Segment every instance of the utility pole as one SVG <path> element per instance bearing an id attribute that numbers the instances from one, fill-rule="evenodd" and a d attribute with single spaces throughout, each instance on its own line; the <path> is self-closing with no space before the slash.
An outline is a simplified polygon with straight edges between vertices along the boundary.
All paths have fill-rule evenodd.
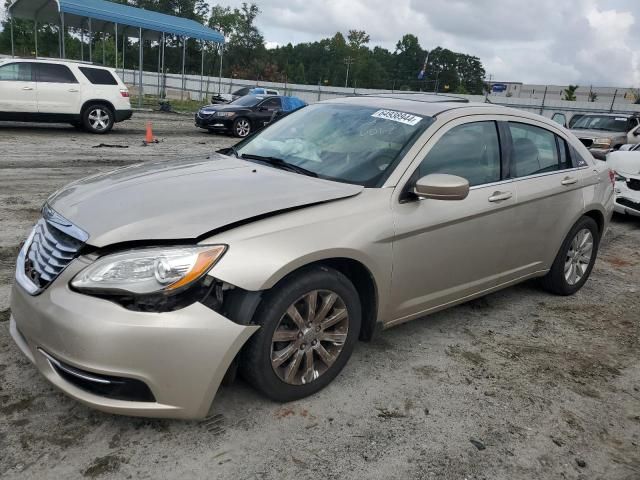
<path id="1" fill-rule="evenodd" d="M 349 56 L 344 59 L 344 65 L 345 63 L 347 69 L 346 72 L 345 88 L 349 87 L 348 86 L 349 70 L 351 65 L 353 65 L 355 61 L 351 56 Z"/>

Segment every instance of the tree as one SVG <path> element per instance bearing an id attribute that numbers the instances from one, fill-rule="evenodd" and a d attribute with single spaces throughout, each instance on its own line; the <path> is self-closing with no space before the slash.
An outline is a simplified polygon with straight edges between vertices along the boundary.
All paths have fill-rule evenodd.
<path id="1" fill-rule="evenodd" d="M 576 101 L 576 92 L 579 87 L 578 85 L 570 85 L 562 92 L 564 93 L 564 97 L 563 99 L 567 101 Z"/>
<path id="2" fill-rule="evenodd" d="M 599 95 L 595 92 L 591 90 L 589 93 L 588 97 L 588 101 L 590 102 L 594 102 L 597 100 L 598 96 Z"/>

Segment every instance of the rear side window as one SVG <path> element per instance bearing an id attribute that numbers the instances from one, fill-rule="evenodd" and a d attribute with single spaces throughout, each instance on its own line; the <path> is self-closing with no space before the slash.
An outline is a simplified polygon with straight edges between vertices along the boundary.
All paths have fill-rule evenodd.
<path id="1" fill-rule="evenodd" d="M 420 177 L 430 174 L 437 173 L 456 175 L 464 178 L 469 181 L 470 186 L 486 184 L 499 181 L 501 177 L 501 166 L 500 146 L 495 122 L 486 121 L 465 124 L 454 127 L 447 132 L 443 136 L 431 149 L 420 165 L 419 172 Z"/>
<path id="2" fill-rule="evenodd" d="M 117 85 L 118 83 L 111 72 L 107 70 L 87 67 L 79 67 L 79 69 L 83 74 L 92 84 L 103 85 Z"/>
<path id="3" fill-rule="evenodd" d="M 511 177 L 517 178 L 531 175 L 555 171 L 565 167 L 561 167 L 560 158 L 556 141 L 556 135 L 549 131 L 532 125 L 510 122 L 509 127 L 513 143 L 511 163 L 510 167 Z M 565 150 L 564 165 L 566 165 L 567 159 Z"/>
<path id="4" fill-rule="evenodd" d="M 32 81 L 32 63 L 11 63 L 9 64 L 0 66 L 0 81 Z"/>
<path id="5" fill-rule="evenodd" d="M 59 64 L 55 64 L 37 63 L 37 82 L 60 83 L 79 83 L 71 71 L 67 66 Z"/>

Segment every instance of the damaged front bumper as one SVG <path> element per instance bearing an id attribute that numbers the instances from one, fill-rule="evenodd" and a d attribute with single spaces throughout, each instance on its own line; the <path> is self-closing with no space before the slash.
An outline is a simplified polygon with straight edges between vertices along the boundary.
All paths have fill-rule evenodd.
<path id="1" fill-rule="evenodd" d="M 132 311 L 110 301 L 74 292 L 68 286 L 69 282 L 85 265 L 78 258 L 40 295 L 31 295 L 16 282 L 12 290 L 10 329 L 14 341 L 47 379 L 69 396 L 89 406 L 106 412 L 136 416 L 192 419 L 205 417 L 227 369 L 244 343 L 260 327 L 235 323 L 200 303 L 194 303 L 180 310 L 158 313 Z"/>

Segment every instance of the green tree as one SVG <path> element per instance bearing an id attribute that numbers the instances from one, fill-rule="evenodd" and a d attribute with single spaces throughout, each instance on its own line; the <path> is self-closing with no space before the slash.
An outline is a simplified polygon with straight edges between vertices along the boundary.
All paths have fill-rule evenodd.
<path id="1" fill-rule="evenodd" d="M 569 85 L 563 92 L 564 97 L 563 99 L 567 101 L 576 101 L 576 92 L 579 87 L 578 85 Z"/>

